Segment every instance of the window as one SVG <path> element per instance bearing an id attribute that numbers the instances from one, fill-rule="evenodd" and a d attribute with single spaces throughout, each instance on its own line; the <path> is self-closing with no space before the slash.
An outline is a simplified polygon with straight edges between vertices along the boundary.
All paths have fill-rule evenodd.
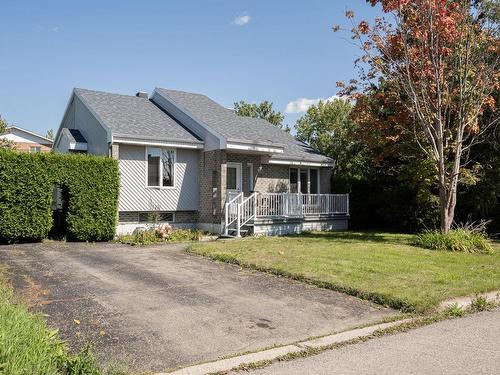
<path id="1" fill-rule="evenodd" d="M 298 193 L 298 169 L 294 168 L 291 168 L 290 171 L 290 192 L 293 193 Z"/>
<path id="2" fill-rule="evenodd" d="M 318 178 L 318 170 L 316 169 L 311 169 L 309 170 L 310 176 L 310 194 L 317 194 L 319 193 Z"/>
<path id="3" fill-rule="evenodd" d="M 140 223 L 145 223 L 166 222 L 172 222 L 173 220 L 173 213 L 169 212 L 139 212 L 138 217 L 139 224 Z"/>
<path id="4" fill-rule="evenodd" d="M 29 151 L 31 153 L 40 153 L 41 151 L 41 147 L 39 146 L 30 146 Z"/>
<path id="5" fill-rule="evenodd" d="M 174 186 L 174 151 L 172 150 L 163 149 L 162 152 L 162 183 L 163 186 Z"/>
<path id="6" fill-rule="evenodd" d="M 290 190 L 289 188 L 290 193 L 297 193 L 299 192 L 303 194 L 319 194 L 319 170 L 311 168 L 290 168 L 289 176 Z"/>
<path id="7" fill-rule="evenodd" d="M 308 192 L 308 169 L 300 169 L 300 192 L 303 194 L 307 194 Z"/>
<path id="8" fill-rule="evenodd" d="M 228 167 L 227 170 L 227 189 L 230 190 L 236 190 L 237 188 L 237 168 L 232 167 Z"/>
<path id="9" fill-rule="evenodd" d="M 227 163 L 226 172 L 226 186 L 227 190 L 241 191 L 242 183 L 242 177 L 241 173 L 242 169 L 242 163 Z"/>
<path id="10" fill-rule="evenodd" d="M 152 187 L 173 187 L 175 178 L 174 174 L 175 156 L 175 150 L 156 148 L 147 148 L 147 186 Z"/>

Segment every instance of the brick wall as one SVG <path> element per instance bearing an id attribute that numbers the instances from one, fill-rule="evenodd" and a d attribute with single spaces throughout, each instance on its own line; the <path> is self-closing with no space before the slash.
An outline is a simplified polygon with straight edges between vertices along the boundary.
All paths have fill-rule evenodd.
<path id="1" fill-rule="evenodd" d="M 226 167 L 228 162 L 241 163 L 242 167 L 242 187 L 245 195 L 249 195 L 249 182 L 250 174 L 249 165 L 251 162 L 253 169 L 253 181 L 254 191 L 269 192 L 285 192 L 289 190 L 289 165 L 268 164 L 268 157 L 259 155 L 228 153 L 224 150 L 213 150 L 215 151 L 200 152 L 199 198 L 199 222 L 207 224 L 220 224 L 224 219 L 224 209 L 226 197 Z M 331 192 L 331 168 L 320 168 L 320 192 L 324 194 Z"/>
<path id="2" fill-rule="evenodd" d="M 51 147 L 44 145 L 36 143 L 26 142 L 15 142 L 14 145 L 14 149 L 18 151 L 25 152 L 30 152 L 30 148 L 33 147 L 40 147 L 40 152 L 49 152 L 51 151 Z"/>
<path id="3" fill-rule="evenodd" d="M 199 215 L 197 211 L 177 211 L 174 213 L 175 223 L 197 223 L 198 221 L 198 217 Z"/>
<path id="4" fill-rule="evenodd" d="M 233 153 L 227 155 L 227 162 L 237 162 L 242 164 L 242 178 L 243 190 L 246 196 L 250 193 L 248 190 L 250 174 L 248 166 L 248 163 L 253 164 L 253 181 L 254 191 L 271 192 L 283 192 L 288 190 L 289 176 L 289 166 L 285 165 L 273 165 L 267 164 L 268 158 L 264 156 L 245 154 L 231 154 Z"/>
<path id="5" fill-rule="evenodd" d="M 255 190 L 257 171 L 262 162 L 262 158 L 260 155 L 240 154 L 235 154 L 231 153 L 227 155 L 227 161 L 229 162 L 242 163 L 242 185 L 243 191 L 245 195 L 250 195 L 249 187 L 250 171 L 249 167 L 249 163 L 252 164 L 253 172 L 253 185 Z"/>
<path id="6" fill-rule="evenodd" d="M 221 224 L 223 216 L 223 204 L 225 199 L 226 189 L 226 171 L 227 155 L 225 150 L 215 150 L 211 151 L 201 151 L 199 159 L 200 163 L 199 186 L 199 223 Z"/>
<path id="7" fill-rule="evenodd" d="M 114 159 L 119 160 L 119 145 L 117 144 L 112 144 L 111 147 L 111 157 Z"/>
<path id="8" fill-rule="evenodd" d="M 260 169 L 257 173 L 256 179 L 255 190 L 263 192 L 287 192 L 289 189 L 289 165 L 283 165 L 263 164 Z"/>

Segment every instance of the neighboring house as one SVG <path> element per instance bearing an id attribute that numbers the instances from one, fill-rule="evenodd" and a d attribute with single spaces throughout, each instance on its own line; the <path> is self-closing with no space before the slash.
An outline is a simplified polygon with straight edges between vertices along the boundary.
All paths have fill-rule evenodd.
<path id="1" fill-rule="evenodd" d="M 239 235 L 251 231 L 257 234 L 283 234 L 312 229 L 347 229 L 348 213 L 348 195 L 331 195 L 331 172 L 334 162 L 265 120 L 240 116 L 203 95 L 157 88 L 150 97 L 144 92 L 131 96 L 79 89 L 74 89 L 55 139 L 54 149 L 63 152 L 85 152 L 113 157 L 119 160 L 120 175 L 119 218 L 117 233 L 129 233 L 139 227 L 144 227 L 154 219 L 186 227 L 194 227 L 213 232 Z"/>
<path id="2" fill-rule="evenodd" d="M 10 126 L 6 128 L 7 133 L 0 135 L 0 138 L 5 139 L 12 142 L 16 150 L 20 151 L 33 153 L 42 152 L 48 152 L 52 150 L 53 140 L 40 135 L 34 132 L 15 126 Z"/>

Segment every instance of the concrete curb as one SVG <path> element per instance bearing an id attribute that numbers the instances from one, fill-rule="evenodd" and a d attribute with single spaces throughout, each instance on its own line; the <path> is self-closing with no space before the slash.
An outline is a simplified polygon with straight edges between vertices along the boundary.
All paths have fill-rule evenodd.
<path id="1" fill-rule="evenodd" d="M 493 291 L 493 292 L 477 294 L 477 296 L 471 297 L 470 296 L 457 298 L 448 300 L 443 302 L 439 306 L 439 310 L 442 311 L 454 305 L 456 305 L 461 308 L 464 309 L 470 306 L 477 297 L 481 297 L 485 298 L 487 302 L 496 303 L 500 303 L 500 291 Z"/>
<path id="2" fill-rule="evenodd" d="M 249 364 L 262 361 L 270 361 L 288 354 L 299 353 L 305 350 L 315 348 L 319 348 L 341 343 L 371 335 L 374 331 L 385 329 L 411 321 L 411 319 L 404 319 L 388 323 L 383 323 L 330 335 L 314 339 L 304 341 L 294 344 L 229 358 L 187 367 L 167 373 L 158 373 L 155 375 L 203 375 L 209 373 L 224 372 L 245 364 Z"/>

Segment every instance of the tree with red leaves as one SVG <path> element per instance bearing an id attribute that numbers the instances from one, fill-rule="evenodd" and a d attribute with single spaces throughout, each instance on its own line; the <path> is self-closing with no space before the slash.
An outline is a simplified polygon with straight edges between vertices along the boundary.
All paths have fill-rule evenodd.
<path id="1" fill-rule="evenodd" d="M 454 220 L 459 178 L 469 162 L 469 150 L 481 140 L 481 136 L 500 120 L 493 95 L 500 87 L 500 45 L 498 24 L 485 17 L 483 10 L 490 1 L 452 0 L 368 0 L 373 5 L 381 5 L 385 16 L 374 20 L 372 24 L 364 21 L 354 24 L 354 12 L 348 11 L 345 16 L 353 22 L 352 37 L 359 45 L 363 53 L 356 63 L 360 75 L 358 80 L 338 84 L 343 94 L 352 96 L 360 103 L 379 86 L 392 87 L 391 96 L 396 93 L 398 105 L 404 110 L 400 122 L 390 121 L 386 125 L 392 129 L 374 129 L 391 137 L 412 134 L 414 140 L 419 147 L 422 157 L 432 160 L 438 179 L 441 225 L 441 230 L 447 234 Z M 489 115 L 486 124 L 483 115 L 486 111 Z"/>

